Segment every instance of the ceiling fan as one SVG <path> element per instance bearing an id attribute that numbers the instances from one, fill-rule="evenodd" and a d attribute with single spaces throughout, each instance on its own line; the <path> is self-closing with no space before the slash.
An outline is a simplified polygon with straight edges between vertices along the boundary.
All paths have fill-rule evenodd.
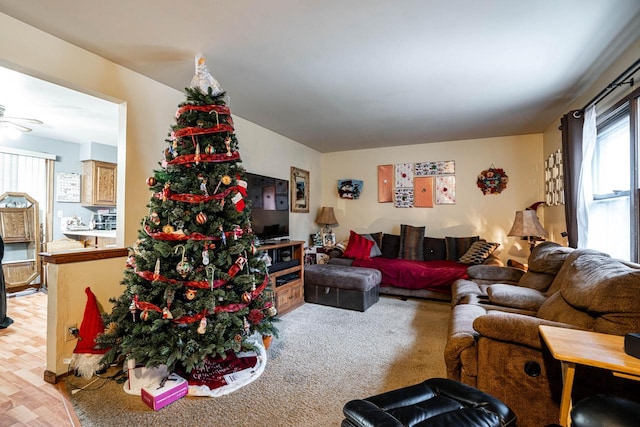
<path id="1" fill-rule="evenodd" d="M 5 105 L 0 105 L 0 129 L 4 128 L 9 129 L 14 129 L 23 132 L 31 132 L 32 128 L 25 125 L 40 125 L 45 124 L 41 121 L 36 119 L 31 118 L 13 117 L 5 117 L 4 114 L 6 110 Z"/>

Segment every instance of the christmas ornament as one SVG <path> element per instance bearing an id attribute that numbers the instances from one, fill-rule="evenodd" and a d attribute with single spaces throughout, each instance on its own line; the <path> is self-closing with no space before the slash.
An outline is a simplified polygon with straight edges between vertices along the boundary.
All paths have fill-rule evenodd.
<path id="1" fill-rule="evenodd" d="M 219 230 L 221 234 L 221 240 L 224 245 L 226 245 L 226 235 L 225 233 L 222 225 L 220 225 L 219 228 Z"/>
<path id="2" fill-rule="evenodd" d="M 199 165 L 200 161 L 200 148 L 199 144 L 196 144 L 195 150 L 194 161 L 196 165 Z"/>
<path id="3" fill-rule="evenodd" d="M 200 334 L 204 334 L 206 331 L 207 322 L 206 317 L 203 317 L 200 321 L 197 331 Z"/>
<path id="4" fill-rule="evenodd" d="M 206 223 L 207 221 L 207 215 L 203 212 L 201 212 L 196 215 L 196 222 L 200 225 L 202 225 Z"/>
<path id="5" fill-rule="evenodd" d="M 211 145 L 207 145 L 205 148 L 205 153 L 208 154 L 214 154 L 215 152 L 215 150 L 213 146 Z"/>
<path id="6" fill-rule="evenodd" d="M 234 196 L 232 198 L 232 203 L 233 201 L 235 207 L 238 212 L 242 212 L 244 209 L 246 205 L 241 193 L 237 192 L 236 192 Z"/>
<path id="7" fill-rule="evenodd" d="M 180 262 L 176 265 L 176 270 L 184 279 L 193 269 L 192 265 L 188 261 L 185 255 L 185 249 L 184 245 L 178 245 L 175 250 L 176 254 L 181 247 L 182 251 L 182 258 Z"/>
<path id="8" fill-rule="evenodd" d="M 204 94 L 208 93 L 209 88 L 211 88 L 213 97 L 219 95 L 224 92 L 219 83 L 212 75 L 207 67 L 205 59 L 201 54 L 197 54 L 195 58 L 196 73 L 191 82 L 190 87 L 199 89 Z"/>
<path id="9" fill-rule="evenodd" d="M 185 293 L 185 297 L 187 300 L 191 300 L 195 299 L 197 292 L 197 290 L 193 289 L 187 289 Z"/>
<path id="10" fill-rule="evenodd" d="M 232 277 L 234 277 L 244 266 L 246 262 L 246 258 L 242 256 L 239 256 L 235 262 L 230 268 L 228 272 L 228 274 Z"/>
<path id="11" fill-rule="evenodd" d="M 171 225 L 165 225 L 162 229 L 163 232 L 167 234 L 170 234 L 174 232 L 175 230 L 173 226 Z"/>
<path id="12" fill-rule="evenodd" d="M 231 184 L 232 180 L 230 176 L 226 175 L 223 175 L 221 179 L 222 184 L 227 185 Z"/>
<path id="13" fill-rule="evenodd" d="M 201 178 L 200 189 L 203 193 L 205 197 L 207 197 L 209 196 L 207 188 L 207 184 L 208 180 L 206 177 Z"/>
<path id="14" fill-rule="evenodd" d="M 132 301 L 129 307 L 129 310 L 132 316 L 132 319 L 134 323 L 135 321 L 136 306 L 135 301 Z"/>
<path id="15" fill-rule="evenodd" d="M 227 156 L 232 156 L 231 148 L 230 147 L 231 142 L 231 138 L 227 136 L 224 141 L 226 148 L 227 152 L 226 153 Z"/>
<path id="16" fill-rule="evenodd" d="M 153 277 L 153 281 L 157 281 L 159 279 L 160 275 L 160 258 L 157 258 L 155 265 Z"/>
<path id="17" fill-rule="evenodd" d="M 249 304 L 251 301 L 252 300 L 251 295 L 249 292 L 244 292 L 242 295 L 242 301 L 247 304 Z"/>
<path id="18" fill-rule="evenodd" d="M 149 217 L 150 221 L 155 225 L 159 225 L 161 221 L 161 220 L 157 212 L 152 212 Z"/>
<path id="19" fill-rule="evenodd" d="M 245 334 L 248 334 L 250 330 L 250 325 L 246 318 L 247 317 L 243 317 L 243 327 Z"/>
<path id="20" fill-rule="evenodd" d="M 272 307 L 267 308 L 266 312 L 268 316 L 273 317 L 277 315 L 277 311 L 275 307 L 274 306 L 270 306 Z"/>
<path id="21" fill-rule="evenodd" d="M 147 310 L 143 310 L 140 315 L 140 319 L 143 321 L 147 321 L 149 316 L 149 311 Z"/>
<path id="22" fill-rule="evenodd" d="M 154 177 L 150 177 L 146 179 L 148 180 L 146 181 L 148 186 L 152 186 L 156 184 L 157 182 L 156 178 Z"/>
<path id="23" fill-rule="evenodd" d="M 215 268 L 214 266 L 207 266 L 205 269 L 208 279 L 209 277 L 210 286 L 210 290 L 213 291 L 214 284 Z"/>
<path id="24" fill-rule="evenodd" d="M 168 307 L 164 307 L 162 310 L 162 318 L 165 319 L 173 319 L 173 316 Z"/>
<path id="25" fill-rule="evenodd" d="M 202 252 L 202 264 L 206 266 L 210 263 L 209 254 L 208 249 L 206 244 L 205 247 Z"/>
<path id="26" fill-rule="evenodd" d="M 172 289 L 167 289 L 165 292 L 165 298 L 167 302 L 167 307 L 170 308 L 174 300 L 175 295 L 175 291 Z"/>
<path id="27" fill-rule="evenodd" d="M 164 184 L 164 185 L 162 193 L 162 198 L 163 202 L 166 202 L 170 195 L 171 194 L 170 189 L 170 182 L 168 182 Z"/>

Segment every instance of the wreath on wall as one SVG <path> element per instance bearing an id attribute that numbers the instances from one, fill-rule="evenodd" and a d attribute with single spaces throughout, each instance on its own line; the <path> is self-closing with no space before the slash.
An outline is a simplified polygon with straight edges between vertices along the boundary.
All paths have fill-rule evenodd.
<path id="1" fill-rule="evenodd" d="M 477 181 L 477 185 L 483 193 L 484 195 L 491 194 L 498 194 L 507 188 L 507 184 L 509 179 L 508 176 L 502 168 L 496 168 L 492 165 L 489 169 L 482 171 L 478 176 Z"/>

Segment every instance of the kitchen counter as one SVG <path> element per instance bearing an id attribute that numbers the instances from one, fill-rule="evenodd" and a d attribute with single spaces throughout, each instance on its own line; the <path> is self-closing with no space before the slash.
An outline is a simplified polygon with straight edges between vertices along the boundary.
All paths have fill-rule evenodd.
<path id="1" fill-rule="evenodd" d="M 67 230 L 62 233 L 69 236 L 84 236 L 100 238 L 116 238 L 116 230 L 77 230 L 71 231 Z"/>

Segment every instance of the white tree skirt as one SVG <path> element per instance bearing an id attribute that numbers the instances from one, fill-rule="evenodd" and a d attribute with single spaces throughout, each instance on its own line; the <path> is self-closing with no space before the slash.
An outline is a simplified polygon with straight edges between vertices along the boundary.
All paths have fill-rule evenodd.
<path id="1" fill-rule="evenodd" d="M 190 384 L 188 396 L 196 396 L 219 397 L 233 392 L 254 381 L 263 373 L 266 366 L 267 356 L 260 334 L 257 334 L 248 339 L 257 346 L 257 351 L 243 353 L 239 353 L 237 357 L 257 356 L 256 366 L 224 376 L 227 384 L 219 388 L 211 389 L 205 385 L 195 386 Z M 126 393 L 140 396 L 142 387 L 160 381 L 169 374 L 167 367 L 163 365 L 153 368 L 135 367 L 135 361 L 130 360 L 124 363 L 127 363 L 128 380 L 124 383 L 123 388 Z"/>

